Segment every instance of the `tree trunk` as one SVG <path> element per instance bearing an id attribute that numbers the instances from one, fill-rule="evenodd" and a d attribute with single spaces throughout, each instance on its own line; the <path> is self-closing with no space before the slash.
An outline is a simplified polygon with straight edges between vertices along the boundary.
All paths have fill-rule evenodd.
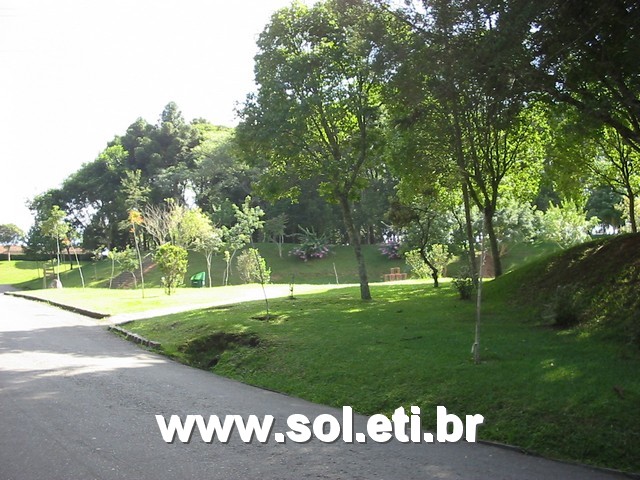
<path id="1" fill-rule="evenodd" d="M 432 279 L 434 280 L 434 288 L 438 288 L 439 286 L 439 281 L 438 270 L 435 266 L 428 258 L 424 249 L 425 248 L 421 248 L 420 250 L 420 254 L 423 260 L 427 265 L 430 268 L 431 272 Z"/>
<path id="2" fill-rule="evenodd" d="M 632 189 L 630 187 L 628 190 L 629 209 L 629 213 L 632 233 L 637 233 L 637 224 L 635 214 L 635 195 Z"/>
<path id="3" fill-rule="evenodd" d="M 68 247 L 65 247 L 67 254 L 68 261 L 70 266 L 70 270 L 73 270 L 73 260 L 71 256 L 70 249 L 70 247 L 66 246 Z"/>
<path id="4" fill-rule="evenodd" d="M 60 250 L 59 239 L 60 238 L 56 237 L 57 257 L 57 265 L 56 278 L 59 285 L 60 283 L 60 262 L 61 264 L 60 257 Z"/>
<path id="5" fill-rule="evenodd" d="M 360 237 L 355 227 L 352 216 L 350 203 L 346 195 L 340 197 L 340 205 L 342 210 L 343 218 L 348 234 L 350 243 L 352 244 L 358 265 L 359 278 L 360 282 L 360 291 L 362 300 L 371 300 L 371 296 L 364 258 L 362 253 Z"/>
<path id="6" fill-rule="evenodd" d="M 495 232 L 493 224 L 493 214 L 491 210 L 485 210 L 484 219 L 485 229 L 489 238 L 492 257 L 493 257 L 494 274 L 496 278 L 502 275 L 502 267 L 500 255 L 500 251 L 498 241 Z"/>
<path id="7" fill-rule="evenodd" d="M 81 280 L 82 287 L 83 289 L 85 288 L 85 284 L 84 277 L 77 253 L 74 246 L 73 252 L 74 250 L 74 254 L 78 268 Z"/>
<path id="8" fill-rule="evenodd" d="M 212 253 L 206 253 L 205 256 L 207 264 L 207 271 L 209 287 L 210 288 L 212 287 L 211 268 L 211 261 Z"/>
<path id="9" fill-rule="evenodd" d="M 470 197 L 469 196 L 468 187 L 465 180 L 463 178 L 462 183 L 463 200 L 465 216 L 466 232 L 468 244 L 468 248 L 470 272 L 471 277 L 474 283 L 477 283 L 478 273 L 476 263 L 475 242 L 475 238 L 473 232 L 473 223 L 471 213 Z"/>

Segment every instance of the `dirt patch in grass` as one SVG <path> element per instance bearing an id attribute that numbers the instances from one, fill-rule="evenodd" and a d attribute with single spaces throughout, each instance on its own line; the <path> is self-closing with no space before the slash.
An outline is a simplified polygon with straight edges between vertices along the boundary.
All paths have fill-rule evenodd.
<path id="1" fill-rule="evenodd" d="M 276 320 L 280 318 L 280 315 L 268 314 L 270 315 L 259 315 L 251 316 L 250 318 L 254 320 L 265 321 L 271 321 Z"/>
<path id="2" fill-rule="evenodd" d="M 254 348 L 260 346 L 263 342 L 259 336 L 251 333 L 231 333 L 218 331 L 210 334 L 192 339 L 186 342 L 178 348 L 191 365 L 208 370 L 214 368 L 220 360 L 221 356 L 227 351 L 239 348 L 246 347 Z"/>

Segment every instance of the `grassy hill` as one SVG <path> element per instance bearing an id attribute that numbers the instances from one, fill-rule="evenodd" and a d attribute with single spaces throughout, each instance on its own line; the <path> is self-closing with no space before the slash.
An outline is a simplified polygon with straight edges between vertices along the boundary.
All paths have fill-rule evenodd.
<path id="1" fill-rule="evenodd" d="M 640 346 L 640 234 L 629 234 L 592 241 L 553 255 L 540 258 L 508 273 L 488 285 L 486 291 L 488 298 L 511 298 L 534 309 L 539 319 L 558 328 L 578 328 L 583 335 L 596 334 Z"/>

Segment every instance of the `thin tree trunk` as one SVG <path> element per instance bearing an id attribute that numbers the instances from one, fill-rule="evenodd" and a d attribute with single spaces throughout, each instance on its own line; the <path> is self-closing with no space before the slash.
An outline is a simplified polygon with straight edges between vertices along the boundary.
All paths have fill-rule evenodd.
<path id="1" fill-rule="evenodd" d="M 490 212 L 485 212 L 484 219 L 485 229 L 489 238 L 490 244 L 491 252 L 493 259 L 494 275 L 496 278 L 502 275 L 502 266 L 498 241 L 495 232 L 493 225 L 493 214 Z"/>
<path id="2" fill-rule="evenodd" d="M 57 249 L 57 263 L 56 276 L 58 284 L 58 287 L 61 283 L 60 278 L 60 247 L 59 238 L 56 237 Z"/>
<path id="3" fill-rule="evenodd" d="M 211 269 L 211 259 L 212 253 L 206 253 L 205 256 L 207 264 L 207 269 L 209 288 L 213 287 L 212 286 Z"/>
<path id="4" fill-rule="evenodd" d="M 478 277 L 477 273 L 475 245 L 475 238 L 473 232 L 473 220 L 471 214 L 471 207 L 468 187 L 465 180 L 463 178 L 462 183 L 463 201 L 465 216 L 465 223 L 468 246 L 469 264 L 471 277 L 475 283 Z"/>
<path id="5" fill-rule="evenodd" d="M 482 293 L 482 275 L 478 275 L 477 290 L 476 315 L 475 334 L 473 349 L 474 363 L 479 365 L 481 361 L 480 352 L 480 333 L 481 315 Z M 484 265 L 485 257 L 484 241 L 485 236 L 484 232 L 485 228 L 483 228 L 481 233 L 482 237 L 481 244 L 481 258 L 479 270 L 481 273 Z"/>
<path id="6" fill-rule="evenodd" d="M 78 268 L 81 280 L 82 287 L 84 290 L 85 286 L 85 283 L 81 265 L 80 264 L 77 252 L 74 246 L 73 250 L 76 261 Z"/>
<path id="7" fill-rule="evenodd" d="M 260 257 L 257 249 L 253 249 L 255 257 L 259 272 L 260 282 L 262 289 L 265 302 L 266 310 L 266 319 L 268 320 L 270 317 L 269 304 L 265 286 L 265 280 L 264 273 L 262 267 L 262 262 L 260 262 Z"/>
<path id="8" fill-rule="evenodd" d="M 631 226 L 632 233 L 637 233 L 637 224 L 635 210 L 635 195 L 632 189 L 629 186 L 628 190 L 629 210 L 629 214 Z"/>
<path id="9" fill-rule="evenodd" d="M 110 278 L 109 285 L 109 289 L 111 289 L 115 271 L 115 257 L 113 257 L 112 260 L 112 265 Z"/>
<path id="10" fill-rule="evenodd" d="M 362 253 L 360 238 L 354 224 L 351 212 L 350 202 L 346 196 L 341 196 L 340 201 L 344 222 L 349 236 L 349 240 L 353 247 L 358 266 L 360 285 L 361 300 L 371 300 L 371 296 L 364 257 Z"/>
<path id="11" fill-rule="evenodd" d="M 438 270 L 433 263 L 429 260 L 424 248 L 420 248 L 420 254 L 423 260 L 427 265 L 430 268 L 431 272 L 432 279 L 434 280 L 434 288 L 438 288 L 439 286 L 439 281 Z"/>
<path id="12" fill-rule="evenodd" d="M 135 225 L 136 224 L 132 223 L 132 228 L 134 239 L 135 246 L 138 258 L 139 263 L 139 267 L 141 278 L 141 282 L 142 298 L 145 298 L 144 280 L 143 267 L 143 260 L 140 251 Z M 135 281 L 135 274 L 134 279 Z M 137 284 L 136 287 L 137 289 Z"/>

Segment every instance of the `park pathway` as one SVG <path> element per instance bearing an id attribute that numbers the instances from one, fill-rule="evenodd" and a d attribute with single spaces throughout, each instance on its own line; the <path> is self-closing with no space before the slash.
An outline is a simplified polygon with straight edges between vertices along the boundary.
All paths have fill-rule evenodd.
<path id="1" fill-rule="evenodd" d="M 322 413 L 331 413 L 340 419 L 340 411 L 249 386 L 181 365 L 132 345 L 107 332 L 104 326 L 93 320 L 43 304 L 0 294 L 0 480 L 66 479 L 133 479 L 137 480 L 192 479 L 410 479 L 618 479 L 622 476 L 524 455 L 510 450 L 479 444 L 401 444 L 397 442 L 357 444 L 311 442 L 304 444 L 270 442 L 243 444 L 235 434 L 228 444 L 202 442 L 196 434 L 189 444 L 163 442 L 154 415 L 217 414 L 274 415 L 277 429 L 291 413 L 301 413 L 313 418 Z M 357 417 L 356 427 L 365 420 Z"/>

